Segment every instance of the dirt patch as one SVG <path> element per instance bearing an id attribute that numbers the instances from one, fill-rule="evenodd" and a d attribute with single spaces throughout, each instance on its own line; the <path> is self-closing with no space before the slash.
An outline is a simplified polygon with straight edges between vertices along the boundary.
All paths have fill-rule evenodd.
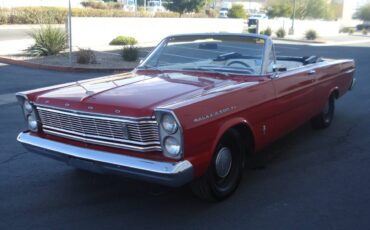
<path id="1" fill-rule="evenodd" d="M 123 60 L 122 55 L 122 51 L 121 49 L 105 51 L 93 51 L 95 55 L 96 59 L 96 63 L 92 64 L 79 64 L 75 61 L 77 60 L 76 52 L 72 52 L 72 66 L 70 65 L 69 60 L 69 53 L 65 52 L 57 55 L 49 56 L 43 56 L 37 57 L 24 54 L 20 54 L 7 56 L 9 58 L 16 60 L 26 61 L 31 63 L 38 64 L 54 66 L 67 67 L 79 68 L 98 69 L 132 69 L 138 66 L 141 59 L 145 58 L 152 48 L 139 48 L 139 59 L 134 62 L 128 62 Z"/>

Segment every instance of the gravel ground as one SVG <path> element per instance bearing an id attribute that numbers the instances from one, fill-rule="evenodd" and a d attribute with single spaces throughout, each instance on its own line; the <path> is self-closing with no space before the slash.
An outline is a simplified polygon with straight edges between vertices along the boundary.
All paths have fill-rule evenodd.
<path id="1" fill-rule="evenodd" d="M 140 62 L 153 48 L 139 48 L 139 59 L 134 62 L 130 62 L 124 61 L 121 55 L 123 50 L 117 48 L 116 50 L 102 51 L 94 51 L 96 59 L 96 64 L 79 64 L 76 62 L 77 58 L 77 51 L 73 52 L 73 56 L 72 58 L 73 62 L 72 67 L 84 68 L 99 69 L 132 69 L 136 67 Z M 60 54 L 51 56 L 43 56 L 39 57 L 31 56 L 23 54 L 11 55 L 5 56 L 17 60 L 21 60 L 33 63 L 40 64 L 55 66 L 70 67 L 69 62 L 69 58 L 68 51 Z"/>

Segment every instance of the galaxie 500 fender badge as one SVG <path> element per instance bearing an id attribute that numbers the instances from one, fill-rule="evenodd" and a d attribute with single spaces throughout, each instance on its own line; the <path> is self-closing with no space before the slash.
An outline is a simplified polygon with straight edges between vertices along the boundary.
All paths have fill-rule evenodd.
<path id="1" fill-rule="evenodd" d="M 213 119 L 211 118 L 219 116 L 221 115 L 232 111 L 236 109 L 236 106 L 232 106 L 230 107 L 224 108 L 217 111 L 213 112 L 209 114 L 203 115 L 194 119 L 193 122 L 195 123 L 200 122 L 206 120 Z"/>

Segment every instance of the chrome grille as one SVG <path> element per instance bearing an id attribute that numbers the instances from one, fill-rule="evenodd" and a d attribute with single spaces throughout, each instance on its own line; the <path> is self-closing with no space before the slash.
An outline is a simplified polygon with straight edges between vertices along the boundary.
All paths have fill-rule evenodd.
<path id="1" fill-rule="evenodd" d="M 45 133 L 95 144 L 110 146 L 139 151 L 150 151 L 161 150 L 159 138 L 158 126 L 155 119 L 147 118 L 140 119 L 130 118 L 111 117 L 94 114 L 76 112 L 43 107 L 38 106 L 37 110 L 39 114 L 43 130 Z"/>

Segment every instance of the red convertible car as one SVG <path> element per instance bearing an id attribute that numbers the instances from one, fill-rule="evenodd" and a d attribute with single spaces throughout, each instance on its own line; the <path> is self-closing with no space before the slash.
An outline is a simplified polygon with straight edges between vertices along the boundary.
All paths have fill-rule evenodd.
<path id="1" fill-rule="evenodd" d="M 101 173 L 118 173 L 137 179 L 173 186 L 190 184 L 195 194 L 204 199 L 221 200 L 232 194 L 237 188 L 242 176 L 243 168 L 250 159 L 266 146 L 304 123 L 311 121 L 314 128 L 327 128 L 333 120 L 335 101 L 353 87 L 355 66 L 354 60 L 332 60 L 315 57 L 298 57 L 276 56 L 273 43 L 269 37 L 257 35 L 220 33 L 222 34 L 195 34 L 171 36 L 164 39 L 134 71 L 95 79 L 81 81 L 18 93 L 17 97 L 22 107 L 28 126 L 27 130 L 19 134 L 18 139 L 28 150 L 65 162 L 71 166 Z"/>

